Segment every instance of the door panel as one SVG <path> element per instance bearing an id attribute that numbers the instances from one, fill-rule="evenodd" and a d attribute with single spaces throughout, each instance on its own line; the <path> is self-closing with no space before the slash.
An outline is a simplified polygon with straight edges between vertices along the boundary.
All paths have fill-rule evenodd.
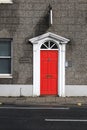
<path id="1" fill-rule="evenodd" d="M 58 93 L 58 51 L 56 50 L 51 50 L 53 51 L 49 50 L 41 50 L 40 55 L 41 60 L 40 67 L 41 70 L 39 71 L 41 72 L 40 75 L 40 91 L 41 95 L 57 95 Z"/>
<path id="2" fill-rule="evenodd" d="M 56 74 L 58 69 L 57 68 L 57 61 L 51 61 L 48 65 L 48 73 L 54 74 L 58 75 Z"/>
<path id="3" fill-rule="evenodd" d="M 47 66 L 47 62 L 43 60 L 44 61 L 40 61 L 42 62 L 41 68 L 42 74 L 41 76 L 43 77 L 43 75 L 47 73 L 47 68 L 48 70 Z"/>

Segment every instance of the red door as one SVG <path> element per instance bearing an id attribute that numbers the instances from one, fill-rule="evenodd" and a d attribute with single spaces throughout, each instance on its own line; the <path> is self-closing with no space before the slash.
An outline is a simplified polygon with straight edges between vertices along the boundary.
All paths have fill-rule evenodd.
<path id="1" fill-rule="evenodd" d="M 40 56 L 41 60 L 40 67 L 41 71 L 40 69 L 40 94 L 43 95 L 57 95 L 58 93 L 58 51 L 56 50 L 51 50 L 53 51 L 49 50 L 41 50 L 40 52 Z"/>

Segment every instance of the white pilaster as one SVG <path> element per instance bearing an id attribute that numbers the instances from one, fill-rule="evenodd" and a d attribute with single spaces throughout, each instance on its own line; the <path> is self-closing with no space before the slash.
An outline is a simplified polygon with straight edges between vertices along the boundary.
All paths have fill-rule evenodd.
<path id="1" fill-rule="evenodd" d="M 37 50 L 37 44 L 34 44 L 33 49 L 33 96 L 39 96 L 40 94 L 40 52 L 39 47 Z"/>
<path id="2" fill-rule="evenodd" d="M 61 60 L 62 58 L 61 63 L 61 96 L 64 97 L 65 97 L 65 44 L 62 45 L 61 56 Z"/>

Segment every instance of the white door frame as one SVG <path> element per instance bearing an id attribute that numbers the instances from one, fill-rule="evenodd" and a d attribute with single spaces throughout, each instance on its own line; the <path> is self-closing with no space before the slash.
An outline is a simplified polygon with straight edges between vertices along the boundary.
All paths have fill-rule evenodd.
<path id="1" fill-rule="evenodd" d="M 65 97 L 65 55 L 66 47 L 66 43 L 68 43 L 69 39 L 66 39 L 62 37 L 51 33 L 47 33 L 45 34 L 44 34 L 38 37 L 30 39 L 29 41 L 33 43 L 33 96 L 40 96 L 40 48 L 43 43 L 47 41 L 51 40 L 57 44 L 59 48 L 59 54 L 58 58 L 59 56 L 58 65 L 58 95 L 62 97 Z M 61 44 L 60 41 L 60 40 L 62 40 Z M 56 36 L 56 38 L 53 37 Z M 51 36 L 49 35 L 51 34 Z"/>

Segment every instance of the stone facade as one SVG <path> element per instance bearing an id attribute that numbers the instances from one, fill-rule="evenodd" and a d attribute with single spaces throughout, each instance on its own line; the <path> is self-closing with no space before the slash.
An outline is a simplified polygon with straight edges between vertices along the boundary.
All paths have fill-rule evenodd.
<path id="1" fill-rule="evenodd" d="M 0 79 L 0 84 L 33 84 L 33 47 L 31 43 L 28 43 L 28 39 L 39 35 L 45 33 L 49 31 L 67 38 L 70 39 L 70 44 L 67 45 L 66 50 L 66 61 L 68 61 L 68 66 L 66 69 L 66 84 L 69 85 L 86 85 L 87 83 L 87 0 L 13 0 L 13 4 L 0 4 L 0 38 L 12 38 L 13 40 L 13 78 L 11 79 Z M 53 25 L 49 27 L 49 3 L 52 7 L 53 11 Z"/>

